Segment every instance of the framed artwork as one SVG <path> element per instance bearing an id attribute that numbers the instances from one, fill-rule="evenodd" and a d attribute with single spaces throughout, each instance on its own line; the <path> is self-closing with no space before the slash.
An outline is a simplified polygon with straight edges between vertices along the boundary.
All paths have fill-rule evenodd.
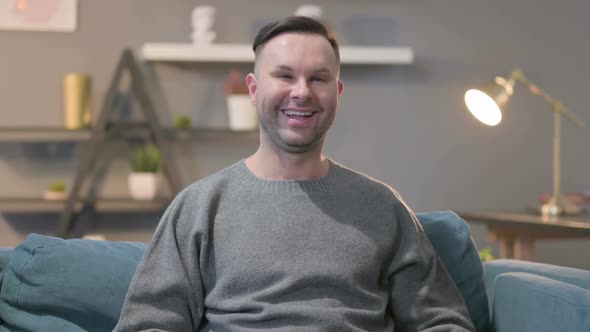
<path id="1" fill-rule="evenodd" d="M 76 30 L 77 24 L 77 0 L 0 0 L 0 30 L 50 31 L 72 32 Z"/>

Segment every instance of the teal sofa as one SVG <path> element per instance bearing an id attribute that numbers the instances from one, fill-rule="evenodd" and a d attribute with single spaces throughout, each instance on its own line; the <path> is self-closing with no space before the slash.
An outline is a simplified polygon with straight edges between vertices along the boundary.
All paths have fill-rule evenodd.
<path id="1" fill-rule="evenodd" d="M 97 241 L 80 239 L 66 240 L 31 233 L 18 247 L 0 249 L 0 331 L 111 331 L 117 322 L 127 289 L 137 266 L 147 246 L 145 243 Z M 590 331 L 590 271 L 520 261 L 498 260 L 487 262 L 482 265 L 467 224 L 451 211 L 418 214 L 418 219 L 464 298 L 478 332 L 523 332 Z"/>

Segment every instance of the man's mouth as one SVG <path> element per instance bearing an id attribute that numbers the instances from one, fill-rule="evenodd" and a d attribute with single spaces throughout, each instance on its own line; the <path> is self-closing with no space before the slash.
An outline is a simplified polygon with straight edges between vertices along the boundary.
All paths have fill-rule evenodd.
<path id="1" fill-rule="evenodd" d="M 286 110 L 282 110 L 282 112 L 286 115 L 291 118 L 307 118 L 313 116 L 314 113 L 315 115 L 315 112 L 309 111 L 302 111 Z"/>
<path id="2" fill-rule="evenodd" d="M 291 119 L 300 120 L 304 120 L 312 117 L 318 113 L 320 112 L 314 109 L 294 109 L 290 108 L 284 109 L 284 107 L 281 111 L 281 112 Z"/>

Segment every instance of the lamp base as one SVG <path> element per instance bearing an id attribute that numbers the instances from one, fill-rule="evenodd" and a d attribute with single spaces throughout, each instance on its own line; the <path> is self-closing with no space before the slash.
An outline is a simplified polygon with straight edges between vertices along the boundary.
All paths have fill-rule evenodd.
<path id="1" fill-rule="evenodd" d="M 564 196 L 560 195 L 553 195 L 547 203 L 543 204 L 540 208 L 541 215 L 547 217 L 555 217 L 565 215 L 578 215 L 581 213 L 581 209 L 577 206 L 570 203 Z"/>

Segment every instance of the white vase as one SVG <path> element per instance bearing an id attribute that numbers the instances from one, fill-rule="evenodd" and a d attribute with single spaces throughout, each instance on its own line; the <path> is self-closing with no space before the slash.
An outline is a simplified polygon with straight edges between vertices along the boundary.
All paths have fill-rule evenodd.
<path id="1" fill-rule="evenodd" d="M 131 197 L 136 200 L 152 200 L 156 197 L 158 186 L 159 178 L 157 173 L 139 172 L 134 172 L 129 174 L 128 179 L 128 183 Z"/>
<path id="2" fill-rule="evenodd" d="M 258 115 L 255 108 L 251 103 L 249 95 L 227 95 L 227 101 L 229 124 L 230 129 L 239 131 L 255 130 L 258 126 Z"/>

